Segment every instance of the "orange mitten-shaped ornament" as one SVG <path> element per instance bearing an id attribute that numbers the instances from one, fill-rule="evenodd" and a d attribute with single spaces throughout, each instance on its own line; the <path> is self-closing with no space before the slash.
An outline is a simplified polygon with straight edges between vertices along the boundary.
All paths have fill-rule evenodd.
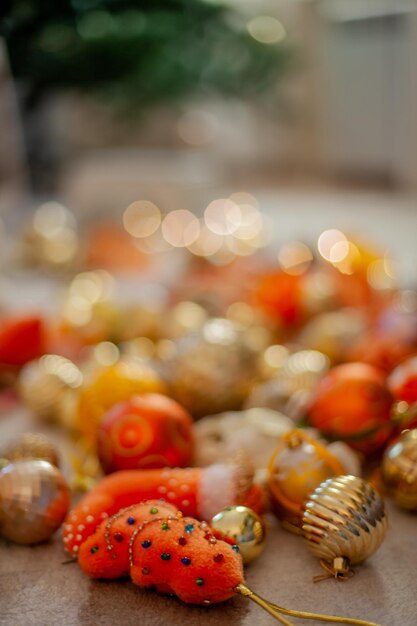
<path id="1" fill-rule="evenodd" d="M 236 586 L 243 582 L 243 565 L 237 547 L 215 537 L 207 523 L 183 516 L 176 508 L 157 501 L 149 501 L 120 511 L 116 515 L 101 523 L 94 534 L 80 548 L 79 563 L 84 572 L 92 577 L 115 578 L 129 571 L 133 582 L 142 588 L 154 587 L 162 593 L 174 593 L 186 603 L 207 604 L 224 601 L 234 595 Z"/>
<path id="2" fill-rule="evenodd" d="M 64 539 L 66 550 L 75 556 L 84 540 L 95 531 L 96 526 L 109 516 L 113 515 L 123 508 L 151 499 L 163 498 L 168 502 L 181 509 L 185 514 L 202 519 L 209 519 L 219 511 L 233 504 L 247 504 L 253 508 L 255 503 L 259 502 L 257 485 L 253 486 L 250 474 L 245 475 L 240 466 L 220 464 L 202 468 L 131 470 L 116 472 L 106 477 L 84 496 L 68 516 L 64 528 Z"/>

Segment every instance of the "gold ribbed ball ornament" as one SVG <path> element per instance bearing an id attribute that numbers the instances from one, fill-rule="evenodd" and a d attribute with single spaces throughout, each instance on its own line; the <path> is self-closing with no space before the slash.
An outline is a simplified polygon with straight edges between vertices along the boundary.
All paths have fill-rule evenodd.
<path id="1" fill-rule="evenodd" d="M 28 545 L 48 540 L 60 526 L 64 520 L 70 504 L 70 491 L 62 475 L 57 468 L 46 461 L 30 459 L 18 461 L 6 465 L 0 472 L 0 534 L 14 542 Z"/>
<path id="2" fill-rule="evenodd" d="M 251 509 L 245 506 L 239 505 L 235 505 L 226 508 L 214 516 L 210 523 L 211 527 L 234 541 L 242 557 L 244 564 L 248 564 L 257 558 L 262 552 L 265 546 L 265 527 L 260 517 Z"/>
<path id="3" fill-rule="evenodd" d="M 60 420 L 61 404 L 66 393 L 73 392 L 80 387 L 83 379 L 82 373 L 76 365 L 68 359 L 59 355 L 47 354 L 38 359 L 27 364 L 21 371 L 19 383 L 21 396 L 26 405 L 37 417 L 49 421 Z"/>
<path id="4" fill-rule="evenodd" d="M 47 461 L 58 468 L 59 462 L 58 455 L 54 445 L 47 436 L 40 433 L 24 433 L 2 452 L 2 456 L 11 462 L 27 459 L 41 459 Z"/>
<path id="5" fill-rule="evenodd" d="M 349 566 L 360 563 L 373 554 L 383 541 L 387 528 L 387 517 L 383 499 L 370 483 L 358 477 L 347 475 L 328 479 L 319 485 L 310 496 L 304 508 L 302 530 L 307 546 L 314 555 L 320 559 L 320 563 L 329 574 L 343 580 L 353 574 Z"/>
<path id="6" fill-rule="evenodd" d="M 413 429 L 404 431 L 398 440 L 391 444 L 385 451 L 382 463 L 382 475 L 385 488 L 388 496 L 392 498 L 397 505 L 408 510 L 417 510 L 417 429 Z"/>

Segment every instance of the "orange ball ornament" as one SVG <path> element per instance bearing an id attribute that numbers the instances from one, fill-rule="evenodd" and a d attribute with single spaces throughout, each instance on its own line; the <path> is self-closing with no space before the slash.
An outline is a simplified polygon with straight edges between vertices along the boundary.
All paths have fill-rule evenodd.
<path id="1" fill-rule="evenodd" d="M 183 467 L 190 463 L 193 453 L 194 440 L 191 417 L 180 404 L 165 396 L 157 394 L 134 395 L 130 400 L 117 404 L 103 417 L 98 428 L 97 449 L 102 468 L 108 473 L 115 471 L 140 468 Z"/>
<path id="2" fill-rule="evenodd" d="M 255 306 L 259 307 L 268 317 L 284 327 L 292 327 L 298 325 L 303 319 L 305 315 L 305 308 L 303 300 L 303 277 L 299 275 L 291 275 L 279 270 L 264 275 L 259 280 L 255 288 L 253 295 L 253 299 Z"/>
<path id="3" fill-rule="evenodd" d="M 398 333 L 375 332 L 371 331 L 363 335 L 355 341 L 353 343 L 348 351 L 346 361 L 358 361 L 372 365 L 388 373 L 392 371 L 395 367 L 412 353 L 413 349 L 411 345 Z"/>
<path id="4" fill-rule="evenodd" d="M 147 393 L 165 393 L 165 386 L 157 372 L 148 364 L 134 358 L 124 357 L 107 367 L 97 367 L 84 377 L 84 382 L 78 393 L 78 399 L 74 426 L 84 437 L 86 441 L 91 447 L 95 446 L 97 435 L 97 429 L 105 413 L 116 404 L 130 399 L 133 395 Z"/>
<path id="5" fill-rule="evenodd" d="M 388 379 L 388 387 L 396 400 L 406 402 L 411 405 L 412 404 L 417 403 L 417 355 L 416 355 L 406 360 L 395 369 L 392 372 Z"/>
<path id="6" fill-rule="evenodd" d="M 309 421 L 312 426 L 320 430 L 325 437 L 344 441 L 354 449 L 367 455 L 381 448 L 387 440 L 392 430 L 391 413 L 392 397 L 386 386 L 384 373 L 371 365 L 357 362 L 340 365 L 333 368 L 320 382 L 315 393 L 308 413 Z"/>
<path id="7" fill-rule="evenodd" d="M 46 350 L 46 330 L 44 322 L 39 316 L 17 316 L 2 319 L 0 327 L 0 368 L 6 367 L 17 368 L 22 366 L 26 363 L 42 355 Z"/>

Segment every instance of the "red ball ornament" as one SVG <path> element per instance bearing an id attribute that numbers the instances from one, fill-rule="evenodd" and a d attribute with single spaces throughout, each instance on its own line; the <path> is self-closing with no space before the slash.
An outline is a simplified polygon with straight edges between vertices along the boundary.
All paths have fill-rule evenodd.
<path id="1" fill-rule="evenodd" d="M 412 346 L 398 333 L 386 333 L 371 331 L 361 337 L 353 343 L 348 352 L 346 361 L 358 362 L 358 361 L 372 365 L 388 373 L 392 371 L 397 365 L 411 354 L 412 350 Z"/>
<path id="2" fill-rule="evenodd" d="M 129 400 L 115 405 L 103 418 L 98 428 L 97 448 L 100 461 L 104 471 L 108 473 L 119 470 L 144 468 L 183 467 L 189 464 L 192 458 L 194 441 L 191 417 L 180 404 L 165 396 L 158 394 L 135 395 Z"/>
<path id="3" fill-rule="evenodd" d="M 0 326 L 0 366 L 15 367 L 21 367 L 26 363 L 37 358 L 46 352 L 46 341 L 44 324 L 42 319 L 37 316 L 18 316 L 2 320 Z"/>
<path id="4" fill-rule="evenodd" d="M 342 440 L 349 444 L 352 448 L 365 454 L 369 454 L 382 447 L 390 435 L 392 428 L 391 415 L 392 397 L 386 386 L 383 372 L 370 365 L 362 363 L 348 363 L 333 368 L 321 381 L 318 386 L 309 410 L 309 420 L 311 425 L 320 430 L 326 438 Z"/>
<path id="5" fill-rule="evenodd" d="M 405 361 L 393 370 L 388 379 L 388 387 L 395 399 L 400 401 L 404 401 L 409 404 L 413 404 L 417 402 L 417 354 Z"/>
<path id="6" fill-rule="evenodd" d="M 405 429 L 417 428 L 417 354 L 405 361 L 394 369 L 388 378 L 388 387 L 396 402 L 393 413 L 393 417 L 396 428 L 396 436 Z"/>
<path id="7" fill-rule="evenodd" d="M 268 317 L 284 327 L 292 327 L 298 325 L 302 320 L 305 314 L 303 299 L 303 287 L 302 285 L 303 277 L 299 275 L 291 275 L 279 270 L 266 274 L 261 277 L 256 286 L 253 295 L 254 304 L 262 310 Z"/>

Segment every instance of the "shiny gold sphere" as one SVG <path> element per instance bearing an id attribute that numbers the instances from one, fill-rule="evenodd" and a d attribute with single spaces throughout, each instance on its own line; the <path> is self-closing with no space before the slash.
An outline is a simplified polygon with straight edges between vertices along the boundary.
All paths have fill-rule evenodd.
<path id="1" fill-rule="evenodd" d="M 244 564 L 248 564 L 257 558 L 263 550 L 265 545 L 265 528 L 263 523 L 259 516 L 249 508 L 241 505 L 234 505 L 223 510 L 214 516 L 210 523 L 211 527 L 220 532 L 227 537 L 234 540 L 240 551 Z"/>
<path id="2" fill-rule="evenodd" d="M 382 463 L 382 476 L 387 493 L 394 501 L 399 506 L 408 510 L 417 510 L 417 429 L 411 429 L 403 432 L 399 439 L 390 446 L 385 451 Z"/>
<path id="3" fill-rule="evenodd" d="M 47 354 L 36 361 L 32 361 L 22 369 L 19 382 L 21 396 L 26 405 L 37 417 L 49 421 L 55 421 L 59 419 L 63 397 L 67 392 L 75 390 L 81 385 L 83 377 L 80 370 L 72 361 L 59 355 Z"/>
<path id="4" fill-rule="evenodd" d="M 58 455 L 55 447 L 46 435 L 38 433 L 24 433 L 23 435 L 2 452 L 2 456 L 11 462 L 27 459 L 41 459 L 47 461 L 58 468 L 59 462 Z"/>
<path id="5" fill-rule="evenodd" d="M 8 539 L 21 544 L 32 544 L 41 542 L 49 539 L 62 523 L 67 513 L 70 502 L 70 494 L 68 486 L 58 469 L 46 461 L 42 460 L 23 460 L 7 465 L 0 473 L 0 533 Z"/>
<path id="6" fill-rule="evenodd" d="M 351 564 L 360 563 L 373 554 L 383 541 L 387 528 L 387 517 L 383 500 L 376 490 L 366 480 L 348 475 L 327 479 L 310 496 L 304 508 L 302 530 L 307 546 L 314 555 L 320 559 L 323 566 L 338 578 L 348 575 Z"/>

